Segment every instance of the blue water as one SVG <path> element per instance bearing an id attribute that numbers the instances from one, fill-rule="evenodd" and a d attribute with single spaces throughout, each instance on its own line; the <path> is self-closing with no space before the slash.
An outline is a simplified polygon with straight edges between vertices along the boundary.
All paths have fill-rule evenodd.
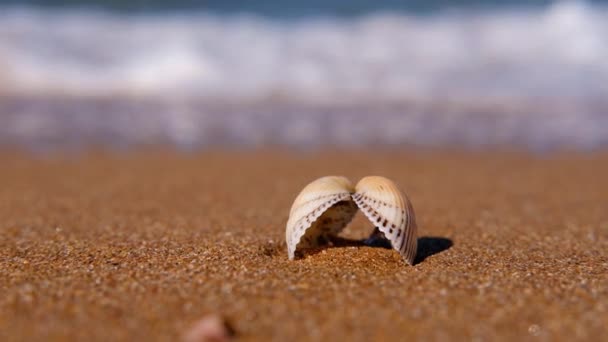
<path id="1" fill-rule="evenodd" d="M 464 11 L 518 8 L 534 8 L 552 6 L 557 0 L 512 0 L 508 1 L 494 0 L 348 0 L 319 0 L 297 1 L 273 0 L 152 0 L 136 1 L 114 0 L 0 0 L 0 5 L 36 6 L 48 9 L 55 8 L 61 8 L 100 9 L 104 10 L 153 13 L 151 12 L 182 11 L 202 11 L 223 14 L 246 13 L 264 16 L 290 18 L 312 16 L 340 16 L 345 17 L 367 15 L 374 12 L 412 13 L 422 14 L 448 10 L 460 10 Z M 606 4 L 608 0 L 593 0 L 586 3 L 593 4 Z"/>
<path id="2" fill-rule="evenodd" d="M 498 2 L 480 1 L 311 1 L 294 4 L 284 1 L 26 1 L 0 1 L 0 145 L 41 146 L 169 144 L 181 147 L 217 145 L 277 145 L 301 146 L 336 145 L 401 145 L 486 147 L 511 146 L 542 150 L 556 148 L 594 149 L 608 146 L 608 7 L 605 2 L 555 1 Z"/>

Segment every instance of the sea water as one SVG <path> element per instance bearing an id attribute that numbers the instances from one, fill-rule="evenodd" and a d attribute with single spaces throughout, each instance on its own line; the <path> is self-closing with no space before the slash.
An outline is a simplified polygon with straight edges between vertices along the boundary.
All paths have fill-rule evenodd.
<path id="1" fill-rule="evenodd" d="M 32 146 L 169 144 L 180 147 L 285 145 L 294 146 L 338 146 L 391 145 L 487 147 L 514 146 L 537 150 L 560 148 L 595 149 L 608 146 L 608 6 L 607 2 L 553 1 L 492 2 L 488 1 L 316 1 L 300 2 L 274 1 L 158 1 L 143 2 L 99 1 L 0 1 L 0 145 Z"/>

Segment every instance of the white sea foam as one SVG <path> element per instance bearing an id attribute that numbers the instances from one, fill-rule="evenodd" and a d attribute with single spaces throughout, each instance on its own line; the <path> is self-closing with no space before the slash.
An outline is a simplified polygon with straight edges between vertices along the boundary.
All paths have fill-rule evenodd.
<path id="1" fill-rule="evenodd" d="M 227 135 L 245 143 L 272 140 L 291 143 L 353 143 L 352 132 L 360 132 L 368 142 L 393 143 L 447 143 L 464 140 L 473 145 L 518 142 L 534 145 L 568 145 L 590 147 L 606 144 L 608 79 L 608 8 L 570 1 L 556 3 L 549 7 L 524 10 L 440 13 L 425 17 L 388 13 L 346 19 L 314 18 L 286 21 L 249 16 L 221 16 L 197 12 L 167 16 L 114 14 L 86 11 L 45 11 L 28 8 L 0 9 L 0 94 L 6 99 L 62 99 L 75 102 L 120 99 L 119 103 L 162 103 L 157 122 L 149 119 L 147 132 L 181 143 L 207 142 L 210 133 L 203 126 L 224 127 Z M 355 124 L 315 134 L 324 117 L 367 117 L 368 128 Z M 279 139 L 272 127 L 244 132 L 253 125 L 238 128 L 245 115 L 296 132 Z M 4 122 L 21 122 L 28 115 L 48 115 L 31 113 L 9 100 L 12 116 Z M 208 108 L 227 108 L 240 114 L 224 115 Z M 384 119 L 369 119 L 369 113 L 384 114 Z M 134 108 L 122 106 L 117 112 L 130 112 Z M 5 126 L 4 137 L 16 134 Z M 213 115 L 231 118 L 231 125 Z M 36 111 L 44 112 L 45 105 L 35 105 Z"/>
<path id="2" fill-rule="evenodd" d="M 187 96 L 229 102 L 279 100 L 308 103 L 396 102 L 420 98 L 432 100 L 438 97 L 510 97 L 599 95 L 608 92 L 608 11 L 603 8 L 586 6 L 577 2 L 564 2 L 545 9 L 506 12 L 446 13 L 424 18 L 392 14 L 379 14 L 353 19 L 311 19 L 294 22 L 283 22 L 251 17 L 223 17 L 200 14 L 164 16 L 133 16 L 102 14 L 91 12 L 47 12 L 32 10 L 3 10 L 0 17 L 0 58 L 2 69 L 2 92 L 35 95 L 105 96 L 110 95 L 147 96 Z"/>

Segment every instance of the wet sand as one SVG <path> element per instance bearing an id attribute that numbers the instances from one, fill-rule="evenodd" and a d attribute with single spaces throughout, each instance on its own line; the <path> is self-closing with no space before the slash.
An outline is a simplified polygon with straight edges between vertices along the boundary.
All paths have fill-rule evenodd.
<path id="1" fill-rule="evenodd" d="M 597 340 L 608 332 L 608 153 L 536 155 L 513 153 L 363 151 L 295 154 L 283 151 L 174 153 L 169 151 L 147 151 L 81 155 L 32 157 L 22 153 L 0 153 L 0 340 L 177 340 L 199 319 L 209 313 L 223 314 L 241 340 L 477 340 Z M 408 193 L 416 210 L 420 236 L 418 264 L 408 267 L 393 250 L 367 247 L 331 247 L 297 261 L 288 261 L 283 235 L 288 211 L 299 190 L 317 176 L 342 174 L 354 181 L 372 173 L 392 178 Z M 372 231 L 371 225 L 359 214 L 343 236 L 360 239 Z"/>

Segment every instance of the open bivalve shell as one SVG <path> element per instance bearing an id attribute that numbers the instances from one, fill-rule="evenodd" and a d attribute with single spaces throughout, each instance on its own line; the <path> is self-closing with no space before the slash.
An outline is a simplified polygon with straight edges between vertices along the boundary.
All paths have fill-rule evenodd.
<path id="1" fill-rule="evenodd" d="M 305 187 L 296 198 L 292 206 L 286 229 L 286 237 L 289 258 L 294 259 L 299 252 L 306 249 L 322 246 L 333 236 L 337 235 L 353 218 L 358 207 L 365 215 L 384 235 L 390 242 L 392 247 L 397 250 L 408 264 L 413 265 L 416 256 L 417 246 L 417 227 L 413 208 L 407 197 L 403 195 L 392 181 L 386 178 L 377 176 L 371 176 L 361 179 L 355 188 L 346 177 L 334 176 L 330 176 L 317 179 Z"/>

